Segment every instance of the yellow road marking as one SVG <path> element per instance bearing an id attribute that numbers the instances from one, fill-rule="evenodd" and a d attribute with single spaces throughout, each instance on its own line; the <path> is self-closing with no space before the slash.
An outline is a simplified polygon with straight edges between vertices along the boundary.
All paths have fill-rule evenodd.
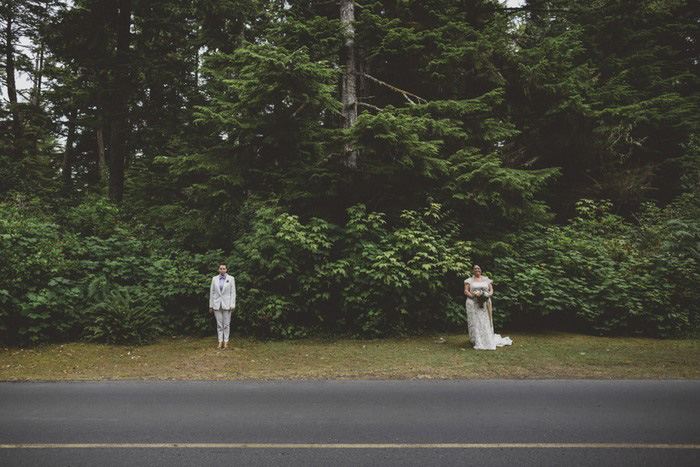
<path id="1" fill-rule="evenodd" d="M 700 444 L 620 443 L 416 443 L 412 444 L 384 443 L 359 444 L 355 443 L 18 443 L 16 444 L 0 444 L 0 449 L 58 449 L 123 448 L 156 449 L 171 448 L 186 449 L 190 448 L 201 449 L 350 449 L 700 449 Z"/>

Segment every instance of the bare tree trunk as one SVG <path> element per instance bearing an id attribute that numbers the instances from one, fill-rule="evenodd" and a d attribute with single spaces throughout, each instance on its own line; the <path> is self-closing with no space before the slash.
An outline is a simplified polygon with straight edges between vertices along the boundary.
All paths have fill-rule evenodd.
<path id="1" fill-rule="evenodd" d="M 42 75 L 43 71 L 44 57 L 44 43 L 43 38 L 40 43 L 39 54 L 35 64 L 34 83 L 34 92 L 32 98 L 32 103 L 36 106 L 40 105 L 41 99 Z"/>
<path id="2" fill-rule="evenodd" d="M 107 163 L 105 155 L 104 134 L 103 123 L 101 120 L 96 132 L 98 151 L 98 161 L 99 183 L 101 187 L 105 187 L 107 183 Z"/>
<path id="3" fill-rule="evenodd" d="M 62 176 L 65 188 L 68 188 L 71 184 L 72 178 L 73 148 L 75 132 L 75 122 L 77 114 L 76 110 L 72 110 L 69 115 L 67 136 L 62 167 Z"/>
<path id="4" fill-rule="evenodd" d="M 125 163 L 125 148 L 123 130 L 122 126 L 123 120 L 119 118 L 115 118 L 110 125 L 109 182 L 109 195 L 110 199 L 118 203 L 122 202 L 123 196 L 124 175 Z"/>
<path id="5" fill-rule="evenodd" d="M 8 98 L 10 103 L 10 108 L 13 120 L 13 126 L 14 136 L 16 140 L 20 138 L 21 124 L 19 114 L 17 107 L 17 94 L 15 78 L 14 51 L 13 19 L 13 14 L 10 7 L 7 14 L 5 35 L 6 45 L 6 74 Z"/>
<path id="6" fill-rule="evenodd" d="M 354 0 L 341 0 L 340 5 L 340 16 L 344 39 L 341 51 L 344 64 L 341 93 L 342 95 L 342 128 L 347 129 L 351 128 L 355 123 L 357 116 L 357 93 L 356 89 L 354 27 Z M 346 161 L 346 165 L 351 168 L 357 168 L 358 151 L 352 148 L 352 143 L 348 142 L 345 146 Z"/>
<path id="7" fill-rule="evenodd" d="M 41 104 L 42 84 L 45 53 L 46 48 L 45 43 L 46 28 L 49 21 L 50 10 L 52 2 L 46 0 L 41 3 L 41 9 L 39 13 L 39 24 L 36 31 L 40 38 L 39 51 L 38 57 L 36 61 L 35 71 L 33 103 L 38 106 Z"/>
<path id="8" fill-rule="evenodd" d="M 128 149 L 127 139 L 128 135 L 128 100 L 129 86 L 128 59 L 130 39 L 131 0 L 119 0 L 117 6 L 117 46 L 112 85 L 112 99 L 113 105 L 111 118 L 110 137 L 110 161 L 109 198 L 118 203 L 122 201 L 123 197 L 125 163 Z"/>
<path id="9" fill-rule="evenodd" d="M 195 89 L 199 89 L 199 73 L 200 61 L 199 52 L 198 48 L 195 52 L 195 57 L 194 78 L 194 85 Z"/>

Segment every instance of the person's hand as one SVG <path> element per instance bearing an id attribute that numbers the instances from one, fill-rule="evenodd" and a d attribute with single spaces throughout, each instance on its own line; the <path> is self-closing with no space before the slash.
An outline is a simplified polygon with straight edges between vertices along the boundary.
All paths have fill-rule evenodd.
<path id="1" fill-rule="evenodd" d="M 212 314 L 213 314 L 214 310 L 213 308 L 209 308 L 209 313 Z"/>

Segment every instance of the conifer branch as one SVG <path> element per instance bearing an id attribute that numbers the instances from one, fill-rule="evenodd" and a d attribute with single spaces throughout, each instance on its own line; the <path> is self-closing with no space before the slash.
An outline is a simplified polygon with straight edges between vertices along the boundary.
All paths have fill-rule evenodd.
<path id="1" fill-rule="evenodd" d="M 307 99 L 305 102 L 304 102 L 293 112 L 292 117 L 292 118 L 296 117 L 296 116 L 306 105 L 308 101 Z"/>
<path id="2" fill-rule="evenodd" d="M 366 73 L 360 72 L 358 75 L 365 77 L 382 85 L 387 87 L 392 90 L 401 94 L 413 105 L 415 105 L 415 102 L 409 98 L 409 96 L 413 97 L 420 103 L 429 103 L 426 99 L 404 90 L 389 84 L 378 79 Z"/>
<path id="3" fill-rule="evenodd" d="M 363 106 L 379 111 L 383 110 L 383 109 L 379 107 L 372 104 L 367 103 L 363 102 L 357 102 L 357 105 Z"/>

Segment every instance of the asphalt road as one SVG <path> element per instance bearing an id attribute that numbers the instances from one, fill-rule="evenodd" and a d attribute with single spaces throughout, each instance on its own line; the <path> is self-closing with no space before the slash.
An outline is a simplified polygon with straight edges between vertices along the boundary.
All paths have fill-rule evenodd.
<path id="1" fill-rule="evenodd" d="M 700 465 L 700 381 L 438 381 L 210 382 L 0 383 L 0 466 L 27 465 L 397 465 L 662 465 Z"/>

